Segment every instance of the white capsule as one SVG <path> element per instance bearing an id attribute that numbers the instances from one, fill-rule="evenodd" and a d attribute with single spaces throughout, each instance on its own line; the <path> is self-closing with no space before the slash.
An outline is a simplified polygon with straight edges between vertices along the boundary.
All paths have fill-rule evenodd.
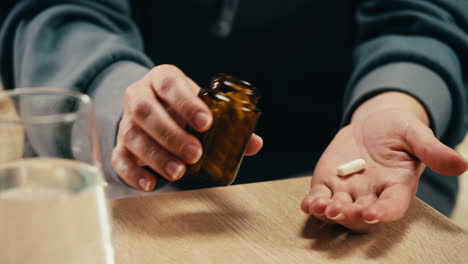
<path id="1" fill-rule="evenodd" d="M 337 171 L 339 176 L 346 176 L 353 173 L 358 172 L 364 169 L 365 169 L 365 160 L 361 159 L 357 159 L 341 165 L 337 167 Z"/>

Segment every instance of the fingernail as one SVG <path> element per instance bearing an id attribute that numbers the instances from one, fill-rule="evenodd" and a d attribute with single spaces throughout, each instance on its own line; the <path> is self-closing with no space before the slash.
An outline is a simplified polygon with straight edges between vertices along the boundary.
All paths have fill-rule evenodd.
<path id="1" fill-rule="evenodd" d="M 334 217 L 329 217 L 329 219 L 334 220 L 343 220 L 345 217 L 343 213 L 340 213 Z"/>
<path id="2" fill-rule="evenodd" d="M 165 167 L 166 173 L 174 180 L 178 179 L 182 170 L 183 170 L 183 165 L 180 163 L 172 160 L 168 162 L 167 163 Z"/>
<path id="3" fill-rule="evenodd" d="M 201 130 L 204 129 L 206 129 L 210 124 L 211 118 L 209 114 L 203 112 L 200 112 L 196 113 L 193 119 L 193 121 L 196 127 Z"/>
<path id="4" fill-rule="evenodd" d="M 380 222 L 378 219 L 377 219 L 370 221 L 364 220 L 365 223 L 370 224 L 376 224 Z"/>
<path id="5" fill-rule="evenodd" d="M 140 178 L 138 182 L 140 186 L 143 190 L 147 192 L 151 191 L 150 186 L 151 188 L 151 181 L 147 180 L 149 179 L 142 177 L 144 178 Z"/>
<path id="6" fill-rule="evenodd" d="M 201 148 L 196 145 L 192 144 L 190 144 L 186 146 L 183 151 L 183 154 L 185 158 L 189 163 L 193 163 L 197 162 L 200 158 L 202 154 L 202 152 Z"/>

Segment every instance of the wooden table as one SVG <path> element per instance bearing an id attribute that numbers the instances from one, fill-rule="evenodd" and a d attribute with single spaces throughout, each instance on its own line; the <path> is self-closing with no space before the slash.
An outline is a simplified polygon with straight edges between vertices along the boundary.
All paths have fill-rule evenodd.
<path id="1" fill-rule="evenodd" d="M 299 207 L 301 200 L 308 190 L 310 177 L 277 181 L 154 195 L 143 197 L 127 198 L 113 201 L 114 244 L 118 263 L 251 263 L 438 263 L 468 263 L 468 232 L 454 224 L 448 219 L 418 199 L 414 200 L 406 216 L 401 221 L 381 226 L 371 234 L 354 234 L 339 226 L 326 224 L 304 214 Z"/>

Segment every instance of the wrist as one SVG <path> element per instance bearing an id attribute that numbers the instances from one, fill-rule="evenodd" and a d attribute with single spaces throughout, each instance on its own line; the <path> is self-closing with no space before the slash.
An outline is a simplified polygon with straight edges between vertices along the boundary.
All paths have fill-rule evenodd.
<path id="1" fill-rule="evenodd" d="M 351 119 L 351 123 L 357 121 L 362 120 L 369 116 L 370 114 L 381 111 L 395 110 L 399 110 L 415 116 L 415 117 L 428 126 L 430 126 L 429 117 L 423 105 L 417 100 L 413 97 L 407 94 L 402 92 L 391 91 L 389 92 L 385 92 L 372 97 L 364 102 L 356 109 L 352 115 Z"/>

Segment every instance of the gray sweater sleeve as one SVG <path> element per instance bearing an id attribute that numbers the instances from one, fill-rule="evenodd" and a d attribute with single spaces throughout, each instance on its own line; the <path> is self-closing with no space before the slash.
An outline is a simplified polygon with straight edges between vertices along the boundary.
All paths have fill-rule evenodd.
<path id="1" fill-rule="evenodd" d="M 421 102 L 428 112 L 432 128 L 438 138 L 448 145 L 453 146 L 462 140 L 466 132 L 466 93 L 467 83 L 466 78 L 468 66 L 468 1 L 443 0 L 423 1 L 401 0 L 384 1 L 376 0 L 361 1 L 357 8 L 356 17 L 357 28 L 356 47 L 354 54 L 354 70 L 348 85 L 344 100 L 344 124 L 348 123 L 354 110 L 363 102 L 374 95 L 386 91 L 400 91 L 411 95 Z"/>
<path id="2" fill-rule="evenodd" d="M 42 0 L 27 0 L 18 2 L 4 22 L 0 35 L 0 74 L 7 89 L 18 87 L 51 87 L 75 90 L 91 95 L 94 100 L 98 121 L 98 132 L 103 150 L 105 174 L 108 180 L 115 180 L 115 175 L 110 166 L 110 156 L 114 143 L 118 121 L 122 114 L 123 94 L 128 85 L 142 77 L 153 64 L 144 54 L 141 37 L 130 15 L 130 10 L 126 0 L 80 0 L 74 1 Z"/>

